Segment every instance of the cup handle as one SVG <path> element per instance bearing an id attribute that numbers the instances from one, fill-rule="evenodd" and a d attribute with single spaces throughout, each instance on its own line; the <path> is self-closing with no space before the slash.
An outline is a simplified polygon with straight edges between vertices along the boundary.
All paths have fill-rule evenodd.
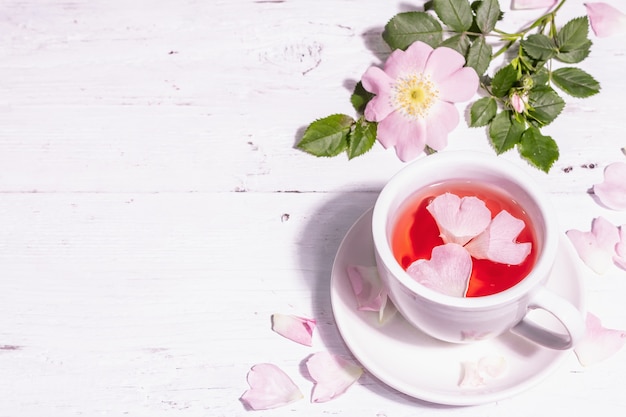
<path id="1" fill-rule="evenodd" d="M 561 324 L 565 331 L 565 335 L 544 327 L 537 323 L 527 316 L 522 319 L 518 324 L 511 329 L 512 332 L 551 349 L 564 350 L 572 348 L 584 336 L 586 327 L 582 313 L 570 303 L 561 297 L 553 293 L 545 288 L 541 288 L 533 297 L 528 307 L 529 311 L 539 309 L 546 311 L 556 318 Z"/>

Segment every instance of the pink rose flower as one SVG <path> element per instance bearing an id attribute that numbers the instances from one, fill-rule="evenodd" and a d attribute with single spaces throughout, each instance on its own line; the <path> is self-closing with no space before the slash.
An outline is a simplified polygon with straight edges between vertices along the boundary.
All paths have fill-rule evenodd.
<path id="1" fill-rule="evenodd" d="M 442 150 L 447 144 L 447 135 L 459 124 L 459 112 L 453 103 L 467 101 L 476 93 L 479 83 L 478 76 L 473 68 L 464 67 L 465 61 L 463 56 L 454 50 L 446 47 L 433 48 L 419 40 L 405 50 L 395 50 L 388 58 L 383 69 L 371 66 L 362 77 L 363 88 L 376 95 L 366 106 L 365 117 L 368 121 L 378 122 L 377 139 L 385 148 L 394 147 L 399 158 L 404 162 L 413 159 L 423 152 L 426 145 L 436 150 Z"/>

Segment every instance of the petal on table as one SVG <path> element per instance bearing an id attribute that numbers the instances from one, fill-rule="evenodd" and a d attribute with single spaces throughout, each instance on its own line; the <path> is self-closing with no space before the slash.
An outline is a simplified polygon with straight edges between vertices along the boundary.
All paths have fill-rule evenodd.
<path id="1" fill-rule="evenodd" d="M 591 232 L 585 232 L 573 229 L 566 232 L 566 233 L 573 245 L 582 261 L 595 272 L 599 274 L 604 274 L 608 269 L 613 261 L 617 245 L 620 241 L 619 229 L 603 217 L 599 217 L 593 220 Z"/>
<path id="2" fill-rule="evenodd" d="M 588 313 L 586 320 L 586 332 L 583 338 L 576 346 L 574 350 L 580 363 L 584 366 L 588 366 L 602 361 L 610 357 L 616 353 L 623 347 L 626 342 L 626 331 L 606 328 L 602 326 L 601 320 L 595 315 Z"/>
<path id="3" fill-rule="evenodd" d="M 611 209 L 616 210 L 626 210 L 626 163 L 620 162 L 616 162 L 607 166 L 604 171 L 604 179 L 602 183 L 594 185 L 593 189 L 594 193 L 598 198 L 602 204 Z"/>
<path id="4" fill-rule="evenodd" d="M 485 230 L 489 225 L 491 221 L 491 213 L 483 201 L 476 197 L 470 196 L 461 198 L 454 194 L 446 193 L 435 198 L 427 207 L 427 208 L 437 223 L 441 236 L 446 243 L 456 243 L 460 245 L 464 245 L 470 240 Z"/>
<path id="5" fill-rule="evenodd" d="M 626 15 L 619 10 L 603 2 L 597 2 L 593 3 L 585 3 L 591 27 L 596 36 L 601 37 L 608 37 L 626 31 Z"/>
<path id="6" fill-rule="evenodd" d="M 267 363 L 262 363 L 253 366 L 247 376 L 248 383 L 250 387 L 242 396 L 241 399 L 249 408 L 256 410 L 264 410 L 283 406 L 303 398 L 302 393 L 292 380 L 279 368 L 275 365 Z"/>
<path id="7" fill-rule="evenodd" d="M 293 315 L 288 315 L 276 313 L 272 315 L 272 330 L 281 335 L 295 342 L 308 346 L 312 346 L 312 335 L 316 325 L 316 321 L 313 319 L 304 318 Z"/>
<path id="8" fill-rule="evenodd" d="M 454 243 L 450 243 L 433 248 L 430 260 L 421 259 L 414 262 L 407 268 L 407 273 L 417 281 L 423 285 L 435 291 L 451 296 L 462 297 L 466 294 L 472 269 L 472 262 L 470 254 L 466 249 L 459 245 Z"/>
<path id="9" fill-rule="evenodd" d="M 363 369 L 359 366 L 341 357 L 324 351 L 313 354 L 307 361 L 306 365 L 311 378 L 316 382 L 312 392 L 311 401 L 315 403 L 326 402 L 335 398 L 342 394 L 354 383 L 360 378 L 363 373 Z"/>
<path id="10" fill-rule="evenodd" d="M 486 230 L 468 243 L 465 247 L 474 258 L 479 259 L 488 259 L 494 262 L 511 265 L 520 265 L 526 258 L 532 249 L 532 244 L 527 242 L 517 244 L 516 239 L 519 234 L 526 226 L 522 220 L 516 218 L 505 210 L 503 210 L 495 216 Z"/>

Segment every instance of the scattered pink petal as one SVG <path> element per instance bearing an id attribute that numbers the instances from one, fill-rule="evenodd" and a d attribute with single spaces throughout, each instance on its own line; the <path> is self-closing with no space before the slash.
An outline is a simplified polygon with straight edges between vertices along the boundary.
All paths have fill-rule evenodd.
<path id="1" fill-rule="evenodd" d="M 388 299 L 387 292 L 382 283 L 376 267 L 363 266 L 357 265 L 351 265 L 347 267 L 347 273 L 354 293 L 357 301 L 357 309 L 361 311 L 374 311 L 379 313 L 379 322 L 385 322 L 394 315 L 396 310 L 392 303 Z"/>
<path id="2" fill-rule="evenodd" d="M 566 233 L 583 262 L 594 271 L 599 274 L 603 274 L 607 271 L 611 264 L 618 244 L 620 240 L 620 233 L 617 227 L 601 216 L 593 220 L 591 232 L 584 232 L 577 230 L 568 230 Z"/>
<path id="3" fill-rule="evenodd" d="M 594 185 L 593 189 L 594 193 L 602 203 L 607 207 L 614 210 L 626 210 L 626 163 L 620 162 L 616 162 L 607 166 L 604 172 L 604 182 Z"/>
<path id="4" fill-rule="evenodd" d="M 472 269 L 472 261 L 469 252 L 463 247 L 453 242 L 433 248 L 430 260 L 421 259 L 414 262 L 407 268 L 407 273 L 423 285 L 434 290 L 447 295 L 462 297 L 466 294 Z"/>
<path id="5" fill-rule="evenodd" d="M 436 221 L 443 239 L 445 243 L 456 243 L 460 245 L 464 245 L 487 228 L 491 220 L 491 213 L 482 200 L 472 196 L 462 198 L 450 193 L 445 193 L 435 198 L 427 207 L 428 210 Z"/>
<path id="6" fill-rule="evenodd" d="M 595 3 L 585 3 L 587 10 L 587 14 L 589 18 L 592 29 L 596 36 L 601 37 L 607 37 L 626 31 L 626 15 L 619 10 L 610 5 L 603 2 L 599 2 Z"/>
<path id="7" fill-rule="evenodd" d="M 519 10 L 524 9 L 528 9 L 547 8 L 552 6 L 556 4 L 557 0 L 512 0 L 512 9 Z"/>
<path id="8" fill-rule="evenodd" d="M 256 410 L 264 410 L 283 406 L 303 398 L 303 394 L 290 378 L 279 368 L 275 365 L 267 363 L 262 363 L 253 366 L 247 376 L 248 383 L 250 387 L 242 396 L 241 399 L 249 408 Z"/>
<path id="9" fill-rule="evenodd" d="M 619 231 L 620 241 L 615 247 L 615 252 L 614 261 L 619 268 L 626 270 L 626 224 L 619 226 Z"/>
<path id="10" fill-rule="evenodd" d="M 488 380 L 502 377 L 508 368 L 507 361 L 503 356 L 482 356 L 477 362 L 471 361 L 462 363 L 463 374 L 459 384 L 460 387 L 469 388 L 475 388 L 482 387 L 487 385 Z"/>
<path id="11" fill-rule="evenodd" d="M 349 361 L 339 356 L 333 355 L 328 352 L 319 352 L 314 354 L 307 360 L 306 365 L 309 373 L 315 382 L 312 394 L 311 401 L 315 403 L 326 402 L 335 398 L 342 394 L 354 383 L 360 378 L 363 373 L 363 369 Z"/>
<path id="12" fill-rule="evenodd" d="M 517 243 L 515 240 L 519 234 L 525 227 L 525 222 L 514 217 L 507 210 L 503 210 L 495 216 L 486 230 L 468 243 L 465 247 L 474 258 L 479 259 L 488 259 L 494 262 L 512 265 L 519 265 L 524 261 L 530 252 L 532 247 L 531 243 Z"/>
<path id="13" fill-rule="evenodd" d="M 308 346 L 312 346 L 312 335 L 316 325 L 316 321 L 313 319 L 309 319 L 292 315 L 279 314 L 277 313 L 272 315 L 272 330 L 281 335 L 295 342 Z"/>
<path id="14" fill-rule="evenodd" d="M 610 329 L 603 327 L 599 318 L 588 312 L 586 322 L 587 329 L 584 337 L 576 346 L 574 350 L 580 363 L 584 366 L 588 366 L 597 363 L 606 359 L 613 355 L 621 349 L 626 342 L 626 331 L 622 330 Z"/>

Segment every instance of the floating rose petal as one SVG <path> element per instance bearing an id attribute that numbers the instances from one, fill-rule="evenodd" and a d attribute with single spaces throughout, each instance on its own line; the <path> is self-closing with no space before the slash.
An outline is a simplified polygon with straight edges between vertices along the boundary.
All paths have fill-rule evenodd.
<path id="1" fill-rule="evenodd" d="M 253 366 L 247 376 L 248 383 L 251 387 L 242 395 L 241 399 L 249 408 L 256 410 L 264 410 L 283 406 L 303 398 L 301 391 L 287 375 L 279 368 L 275 365 L 267 363 L 262 363 Z"/>
<path id="2" fill-rule="evenodd" d="M 626 210 L 626 163 L 620 162 L 616 162 L 607 166 L 604 172 L 604 182 L 594 185 L 593 189 L 594 193 L 602 203 L 607 207 L 614 210 Z"/>
<path id="3" fill-rule="evenodd" d="M 553 6 L 558 0 L 512 0 L 512 9 L 518 10 L 525 9 L 530 9 L 545 8 Z"/>
<path id="4" fill-rule="evenodd" d="M 453 242 L 433 248 L 430 260 L 421 259 L 414 262 L 407 268 L 407 273 L 423 285 L 429 288 L 444 294 L 453 296 L 462 297 L 466 294 L 472 269 L 472 261 L 469 252 L 463 247 Z"/>
<path id="5" fill-rule="evenodd" d="M 596 3 L 585 3 L 587 10 L 587 14 L 589 18 L 592 29 L 596 36 L 601 37 L 606 37 L 626 31 L 626 15 L 619 10 L 603 2 L 598 2 Z"/>
<path id="6" fill-rule="evenodd" d="M 442 237 L 445 243 L 456 243 L 460 245 L 464 245 L 487 228 L 491 220 L 491 213 L 483 201 L 473 196 L 460 198 L 456 195 L 449 193 L 445 193 L 435 198 L 426 208 L 431 214 L 437 223 Z"/>
<path id="7" fill-rule="evenodd" d="M 347 273 L 354 293 L 356 297 L 358 310 L 363 311 L 374 311 L 379 313 L 379 322 L 384 322 L 390 318 L 395 314 L 396 310 L 392 303 L 388 302 L 387 293 L 378 274 L 377 268 L 357 265 L 351 265 L 347 267 Z"/>
<path id="8" fill-rule="evenodd" d="M 577 230 L 568 230 L 566 233 L 583 262 L 594 271 L 599 274 L 604 274 L 608 269 L 611 264 L 615 254 L 616 246 L 620 240 L 619 229 L 601 216 L 593 220 L 591 232 L 584 232 Z"/>
<path id="9" fill-rule="evenodd" d="M 599 318 L 588 312 L 586 322 L 586 332 L 584 337 L 577 345 L 574 350 L 580 363 L 584 366 L 588 366 L 604 360 L 611 356 L 620 350 L 626 342 L 626 331 L 622 330 L 610 329 L 603 327 Z"/>
<path id="10" fill-rule="evenodd" d="M 620 226 L 619 231 L 620 238 L 620 242 L 616 245 L 615 250 L 616 253 L 614 257 L 615 264 L 626 271 L 626 224 Z"/>
<path id="11" fill-rule="evenodd" d="M 497 379 L 504 375 L 508 367 L 507 361 L 503 356 L 483 356 L 476 362 L 470 361 L 462 363 L 463 373 L 459 386 L 466 388 L 475 388 L 487 385 L 487 381 L 490 379 Z"/>
<path id="12" fill-rule="evenodd" d="M 363 373 L 363 369 L 349 361 L 339 356 L 333 355 L 328 352 L 319 352 L 314 354 L 307 360 L 306 365 L 309 373 L 315 382 L 315 385 L 312 392 L 311 401 L 315 403 L 325 402 L 333 399 L 342 394 L 355 382 L 360 378 Z"/>
<path id="13" fill-rule="evenodd" d="M 519 265 L 524 261 L 530 252 L 532 247 L 531 243 L 517 243 L 515 240 L 519 234 L 525 227 L 525 223 L 521 220 L 514 217 L 507 210 L 503 210 L 495 216 L 486 230 L 468 243 L 465 247 L 474 258 L 479 259 L 488 259 L 494 262 L 512 265 Z"/>
<path id="14" fill-rule="evenodd" d="M 281 335 L 295 342 L 308 346 L 312 346 L 312 334 L 317 322 L 313 319 L 309 319 L 292 315 L 286 315 L 277 313 L 272 315 L 272 330 Z"/>

